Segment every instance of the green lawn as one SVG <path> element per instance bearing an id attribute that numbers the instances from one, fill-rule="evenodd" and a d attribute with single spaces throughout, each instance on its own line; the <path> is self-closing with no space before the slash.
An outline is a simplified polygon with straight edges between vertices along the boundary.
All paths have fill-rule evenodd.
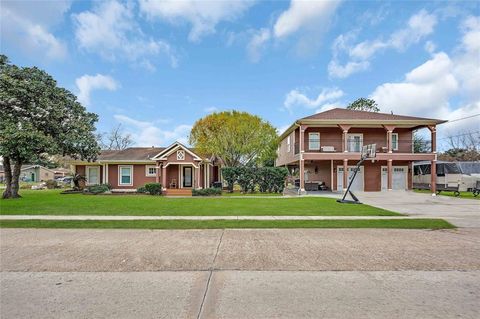
<path id="1" fill-rule="evenodd" d="M 455 228 L 452 224 L 440 219 L 407 219 L 385 220 L 292 220 L 288 221 L 284 220 L 209 220 L 205 221 L 185 220 L 150 220 L 128 221 L 119 221 L 105 220 L 97 221 L 91 220 L 87 221 L 49 220 L 0 220 L 0 227 L 5 228 L 85 228 L 90 229 L 94 228 L 113 229 L 214 229 L 237 228 L 385 228 L 408 229 L 446 229 Z"/>
<path id="2" fill-rule="evenodd" d="M 480 200 L 480 195 L 479 195 L 476 197 L 474 197 L 472 192 L 460 192 L 460 195 L 456 198 L 460 198 L 473 199 Z M 439 195 L 453 197 L 455 197 L 454 192 L 448 191 L 441 191 L 441 193 L 437 195 Z M 428 190 L 414 190 L 415 192 L 422 193 L 426 193 L 430 194 L 431 192 Z"/>
<path id="3" fill-rule="evenodd" d="M 38 191 L 24 190 L 20 192 L 23 198 L 11 200 L 0 200 L 0 215 L 14 215 L 18 214 L 31 215 L 143 215 L 147 216 L 166 215 L 199 216 L 256 215 L 304 215 L 347 216 L 394 216 L 400 214 L 366 205 L 341 204 L 330 198 L 315 197 L 293 198 L 280 198 L 273 196 L 269 198 L 238 198 L 234 197 L 192 198 L 168 198 L 159 196 L 141 195 L 87 195 L 77 194 L 61 195 L 59 190 L 44 190 Z"/>

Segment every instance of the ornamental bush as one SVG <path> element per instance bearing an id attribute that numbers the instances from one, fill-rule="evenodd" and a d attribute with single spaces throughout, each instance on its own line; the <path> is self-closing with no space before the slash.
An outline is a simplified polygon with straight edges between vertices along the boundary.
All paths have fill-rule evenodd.
<path id="1" fill-rule="evenodd" d="M 99 194 L 107 192 L 111 189 L 111 186 L 108 184 L 98 184 L 100 185 L 95 185 L 89 186 L 86 188 L 86 192 L 92 194 Z"/>
<path id="2" fill-rule="evenodd" d="M 151 195 L 161 195 L 162 193 L 162 185 L 159 183 L 148 183 L 144 185 L 145 190 Z"/>
<path id="3" fill-rule="evenodd" d="M 238 183 L 244 193 L 253 192 L 257 186 L 260 192 L 264 193 L 267 192 L 282 192 L 285 184 L 285 180 L 288 175 L 288 170 L 283 167 L 227 167 L 222 169 L 222 174 L 224 179 L 227 183 L 229 191 L 233 191 L 233 184 Z"/>
<path id="4" fill-rule="evenodd" d="M 206 188 L 202 189 L 193 189 L 192 192 L 192 196 L 218 196 L 222 194 L 222 192 L 221 188 Z"/>
<path id="5" fill-rule="evenodd" d="M 58 187 L 58 182 L 54 180 L 48 180 L 45 182 L 47 189 L 54 189 Z"/>

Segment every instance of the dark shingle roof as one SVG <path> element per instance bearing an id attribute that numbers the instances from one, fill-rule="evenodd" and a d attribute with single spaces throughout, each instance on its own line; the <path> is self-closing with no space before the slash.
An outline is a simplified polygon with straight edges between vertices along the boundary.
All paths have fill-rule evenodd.
<path id="1" fill-rule="evenodd" d="M 379 113 L 373 112 L 352 110 L 341 108 L 335 108 L 330 110 L 326 111 L 302 118 L 299 120 L 366 120 L 370 120 L 389 121 L 402 120 L 400 121 L 411 120 L 415 121 L 422 120 L 429 120 L 433 121 L 444 122 L 440 120 L 418 117 L 400 115 L 384 113 Z"/>
<path id="2" fill-rule="evenodd" d="M 148 160 L 152 157 L 156 155 L 165 149 L 164 147 L 133 147 L 122 150 L 102 150 L 100 154 L 97 159 L 98 160 L 110 161 L 115 160 L 128 160 L 137 161 Z"/>

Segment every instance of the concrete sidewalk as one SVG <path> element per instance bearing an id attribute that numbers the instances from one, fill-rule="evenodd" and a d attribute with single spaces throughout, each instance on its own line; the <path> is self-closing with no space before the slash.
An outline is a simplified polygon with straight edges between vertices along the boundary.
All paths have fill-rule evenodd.
<path id="1" fill-rule="evenodd" d="M 410 219 L 422 219 L 426 217 L 422 216 L 340 216 L 124 216 L 114 215 L 110 216 L 106 215 L 26 215 L 0 215 L 0 220 L 114 220 L 119 221 L 126 220 L 130 221 L 139 220 L 375 220 L 382 219 L 387 220 Z M 434 217 L 427 217 L 430 219 L 441 219 Z"/>

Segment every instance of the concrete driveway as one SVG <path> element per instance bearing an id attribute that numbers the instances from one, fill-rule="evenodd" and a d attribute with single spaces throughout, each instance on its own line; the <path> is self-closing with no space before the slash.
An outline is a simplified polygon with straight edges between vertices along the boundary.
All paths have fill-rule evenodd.
<path id="1" fill-rule="evenodd" d="M 428 194 L 416 193 L 412 191 L 392 191 L 388 192 L 365 192 L 356 194 L 363 203 L 374 206 L 410 215 L 428 217 L 442 217 L 458 227 L 472 227 L 476 228 L 480 227 L 480 201 L 473 199 L 465 199 L 446 196 L 432 196 Z"/>

